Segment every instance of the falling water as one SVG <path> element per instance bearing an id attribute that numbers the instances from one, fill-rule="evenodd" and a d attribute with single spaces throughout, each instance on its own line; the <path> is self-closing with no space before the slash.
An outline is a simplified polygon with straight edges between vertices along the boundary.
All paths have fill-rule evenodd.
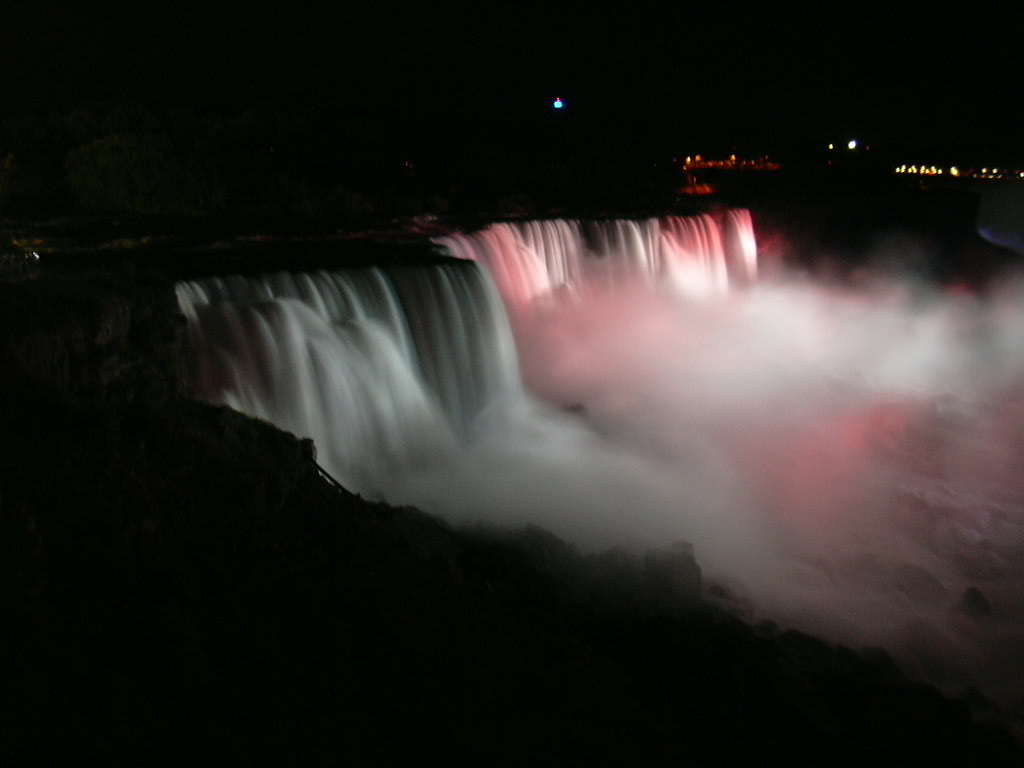
<path id="1" fill-rule="evenodd" d="M 437 241 L 458 257 L 477 260 L 486 266 L 498 285 L 506 304 L 515 309 L 540 297 L 561 295 L 567 293 L 580 297 L 639 282 L 649 286 L 660 284 L 692 297 L 720 296 L 726 294 L 731 286 L 753 284 L 757 274 L 756 251 L 750 213 L 741 209 L 689 217 L 672 216 L 661 219 L 592 221 L 563 220 L 498 223 L 471 235 L 455 234 Z"/>
<path id="2" fill-rule="evenodd" d="M 438 241 L 463 262 L 390 270 L 206 281 L 178 286 L 190 322 L 194 391 L 315 439 L 323 465 L 358 492 L 418 506 L 456 523 L 540 524 L 585 549 L 660 546 L 687 539 L 709 579 L 725 586 L 735 608 L 856 646 L 883 645 L 913 672 L 955 693 L 973 685 L 1012 712 L 1024 688 L 1024 289 L 1009 282 L 983 298 L 880 277 L 854 289 L 826 288 L 796 276 L 759 284 L 750 213 L 731 211 L 707 216 L 636 221 L 502 223 Z"/>
<path id="3" fill-rule="evenodd" d="M 178 299 L 189 322 L 189 378 L 193 391 L 204 399 L 233 407 L 314 440 L 322 464 L 339 480 L 363 494 L 382 498 L 392 477 L 450 454 L 458 443 L 468 438 L 479 415 L 493 406 L 511 408 L 521 394 L 513 344 L 491 284 L 471 265 L 451 263 L 412 268 L 366 269 L 296 275 L 281 273 L 260 278 L 226 277 L 178 284 Z"/>
<path id="4" fill-rule="evenodd" d="M 480 261 L 501 278 L 496 282 L 507 304 L 520 309 L 537 296 L 566 290 L 577 296 L 636 283 L 661 284 L 703 297 L 726 292 L 731 280 L 749 284 L 757 270 L 749 212 L 731 210 L 720 215 L 641 221 L 552 221 L 494 225 L 473 235 L 455 235 L 438 242 L 462 260 L 414 267 L 294 274 L 282 273 L 256 278 L 232 276 L 179 284 L 179 302 L 190 323 L 190 383 L 199 397 L 233 407 L 315 440 L 321 463 L 336 477 L 363 494 L 388 498 L 388 489 L 410 471 L 447 456 L 476 435 L 480 421 L 495 422 L 523 409 L 516 351 L 504 309 L 491 281 L 471 262 Z"/>

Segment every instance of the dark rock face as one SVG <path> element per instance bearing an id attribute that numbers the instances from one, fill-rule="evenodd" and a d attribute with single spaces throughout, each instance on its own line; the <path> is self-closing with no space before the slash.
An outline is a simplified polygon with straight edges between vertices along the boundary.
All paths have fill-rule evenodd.
<path id="1" fill-rule="evenodd" d="M 702 599 L 701 572 L 685 544 L 640 556 L 625 551 L 583 556 L 545 531 L 454 531 L 418 511 L 371 504 L 323 480 L 308 444 L 261 422 L 181 397 L 171 286 L 156 279 L 92 273 L 39 278 L 4 305 L 0 380 L 0 558 L 4 764 L 322 764 L 469 759 L 518 765 L 544 758 L 573 763 L 743 765 L 756 761 L 814 765 L 955 764 L 985 766 L 1019 764 L 1020 754 L 1005 733 L 973 724 L 967 706 L 904 679 L 883 651 L 861 654 L 778 628 L 755 630 Z"/>
<path id="2" fill-rule="evenodd" d="M 146 399 L 156 405 L 185 394 L 180 348 L 183 319 L 179 316 L 171 282 L 156 273 L 137 274 L 131 267 L 119 269 L 76 270 L 59 268 L 30 280 L 0 282 L 0 363 L 5 371 L 4 384 L 18 374 L 78 396 L 124 402 Z"/>
<path id="3" fill-rule="evenodd" d="M 645 582 L 661 604 L 669 606 L 685 606 L 693 603 L 701 589 L 701 570 L 694 558 L 692 545 L 687 542 L 678 542 L 665 550 L 652 550 L 645 555 L 643 576 Z"/>

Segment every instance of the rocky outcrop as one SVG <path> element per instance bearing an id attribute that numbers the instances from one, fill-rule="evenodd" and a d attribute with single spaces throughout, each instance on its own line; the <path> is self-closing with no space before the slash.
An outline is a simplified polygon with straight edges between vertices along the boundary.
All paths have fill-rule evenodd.
<path id="1" fill-rule="evenodd" d="M 122 402 L 148 400 L 157 405 L 184 394 L 180 347 L 183 320 L 179 315 L 171 283 L 157 272 L 137 272 L 130 265 L 119 269 L 101 268 L 83 269 L 53 268 L 30 280 L 0 282 L 0 361 L 6 382 L 19 375 L 81 397 Z"/>

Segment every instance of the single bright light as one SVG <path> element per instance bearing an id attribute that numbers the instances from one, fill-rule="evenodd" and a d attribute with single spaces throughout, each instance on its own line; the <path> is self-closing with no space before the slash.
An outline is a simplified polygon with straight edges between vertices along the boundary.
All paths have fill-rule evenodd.
<path id="1" fill-rule="evenodd" d="M 951 167 L 949 171 L 952 176 L 959 176 L 959 171 L 958 167 L 954 166 L 952 167 Z"/>
<path id="2" fill-rule="evenodd" d="M 834 145 L 835 144 L 831 143 L 828 146 L 829 151 L 834 149 Z"/>
<path id="3" fill-rule="evenodd" d="M 847 145 L 848 149 L 852 150 L 856 149 L 858 142 L 855 140 L 850 140 Z"/>
<path id="4" fill-rule="evenodd" d="M 556 98 L 553 103 L 553 107 L 556 109 L 562 109 L 564 106 L 564 101 L 560 98 Z"/>

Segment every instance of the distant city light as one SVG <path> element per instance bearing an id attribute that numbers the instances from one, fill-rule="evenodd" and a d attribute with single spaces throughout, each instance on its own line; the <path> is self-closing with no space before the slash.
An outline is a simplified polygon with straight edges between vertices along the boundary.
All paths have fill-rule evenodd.
<path id="1" fill-rule="evenodd" d="M 964 168 L 954 165 L 947 168 L 933 165 L 909 165 L 905 164 L 893 167 L 893 172 L 897 174 L 909 174 L 923 176 L 939 176 L 946 175 L 957 178 L 988 179 L 1004 180 L 1011 179 L 1024 179 L 1024 171 L 1017 169 L 1012 169 L 993 167 L 983 167 L 979 169 Z"/>
<path id="2" fill-rule="evenodd" d="M 834 144 L 833 143 L 829 143 L 828 145 L 828 149 L 831 150 L 835 149 L 834 148 Z"/>
<path id="3" fill-rule="evenodd" d="M 687 156 L 682 166 L 685 171 L 712 169 L 762 171 L 767 170 L 777 170 L 783 167 L 779 163 L 771 159 L 766 155 L 753 158 L 744 158 L 732 153 L 725 159 L 718 159 L 706 158 L 701 155 Z"/>
<path id="4" fill-rule="evenodd" d="M 562 109 L 565 105 L 564 101 L 560 98 L 556 98 L 553 103 L 553 107 L 556 109 Z"/>
<path id="5" fill-rule="evenodd" d="M 858 144 L 857 140 L 850 140 L 847 145 L 848 149 L 850 150 L 854 150 L 856 149 Z"/>

